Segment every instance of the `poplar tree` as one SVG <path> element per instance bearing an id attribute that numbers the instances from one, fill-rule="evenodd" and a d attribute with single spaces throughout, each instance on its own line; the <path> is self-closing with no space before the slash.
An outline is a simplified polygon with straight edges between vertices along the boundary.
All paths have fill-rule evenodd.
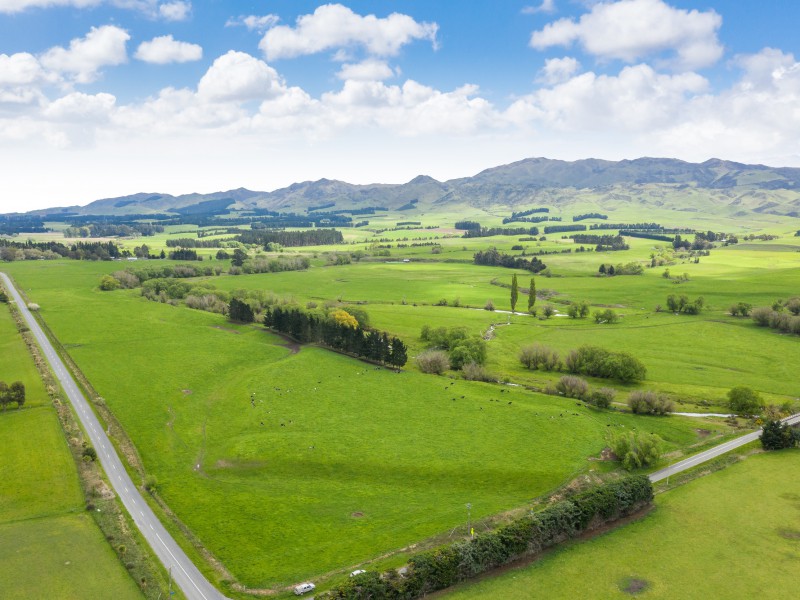
<path id="1" fill-rule="evenodd" d="M 511 307 L 511 311 L 514 312 L 518 299 L 518 285 L 517 276 L 515 273 L 512 277 L 510 297 Z"/>
<path id="2" fill-rule="evenodd" d="M 529 287 L 528 300 L 528 311 L 532 312 L 536 301 L 536 297 L 535 282 L 534 278 L 531 278 Z"/>

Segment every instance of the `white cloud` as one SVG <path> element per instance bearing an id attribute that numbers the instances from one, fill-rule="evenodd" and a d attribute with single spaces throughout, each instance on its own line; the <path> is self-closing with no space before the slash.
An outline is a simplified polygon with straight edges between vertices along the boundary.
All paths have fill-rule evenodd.
<path id="1" fill-rule="evenodd" d="M 158 64 L 178 63 L 182 63 L 200 60 L 203 52 L 202 47 L 198 45 L 186 42 L 176 41 L 172 35 L 167 35 L 158 37 L 140 44 L 134 56 L 138 59 L 146 62 Z"/>
<path id="2" fill-rule="evenodd" d="M 340 70 L 337 74 L 337 77 L 343 80 L 380 81 L 394 77 L 397 73 L 386 62 L 373 59 L 368 59 L 359 63 L 349 63 L 343 64 Z"/>
<path id="3" fill-rule="evenodd" d="M 167 21 L 182 21 L 186 19 L 190 16 L 192 7 L 191 2 L 183 1 L 178 0 L 161 4 L 158 7 L 159 15 Z"/>
<path id="4" fill-rule="evenodd" d="M 539 74 L 539 80 L 549 84 L 559 83 L 573 76 L 580 68 L 580 64 L 578 60 L 572 57 L 547 59 L 543 68 Z"/>
<path id="5" fill-rule="evenodd" d="M 34 56 L 28 53 L 17 53 L 12 55 L 0 54 L 0 86 L 13 86 L 28 85 L 41 82 L 46 79 L 46 75 L 39 62 Z"/>
<path id="6" fill-rule="evenodd" d="M 118 65 L 127 62 L 126 42 L 130 39 L 130 35 L 124 30 L 112 25 L 106 25 L 98 28 L 92 27 L 90 31 L 85 38 L 77 38 L 72 40 L 68 49 L 57 47 L 52 48 L 43 54 L 40 59 L 43 66 L 54 71 L 72 76 L 77 83 L 90 83 L 97 78 L 99 69 L 105 66 Z"/>
<path id="7" fill-rule="evenodd" d="M 23 11 L 30 8 L 45 8 L 63 6 L 73 6 L 79 8 L 83 8 L 95 6 L 100 4 L 105 0 L 0 0 L 0 13 L 15 13 Z"/>
<path id="8" fill-rule="evenodd" d="M 536 6 L 527 6 L 522 9 L 523 14 L 551 13 L 553 13 L 556 11 L 555 0 L 542 0 L 541 4 Z"/>
<path id="9" fill-rule="evenodd" d="M 620 0 L 616 2 L 602 2 L 595 5 L 577 21 L 565 18 L 549 24 L 532 34 L 530 44 L 533 48 L 543 49 L 555 46 L 568 46 L 578 41 L 586 51 L 602 59 L 619 59 L 631 63 L 646 57 L 666 52 L 675 54 L 668 62 L 673 68 L 690 70 L 713 65 L 722 55 L 723 49 L 717 38 L 717 32 L 723 20 L 714 10 L 705 11 L 677 9 L 660 0 Z"/>
<path id="10" fill-rule="evenodd" d="M 49 119 L 73 122 L 91 122 L 95 123 L 107 119 L 115 106 L 116 99 L 112 94 L 102 93 L 92 95 L 74 92 L 56 100 L 43 109 L 43 116 Z"/>
<path id="11" fill-rule="evenodd" d="M 272 14 L 262 16 L 250 15 L 231 18 L 226 22 L 226 27 L 243 26 L 247 28 L 248 30 L 262 32 L 273 26 L 279 22 L 279 17 Z"/>
<path id="12" fill-rule="evenodd" d="M 560 130 L 585 131 L 647 131 L 680 120 L 688 98 L 707 90 L 708 82 L 702 77 L 694 73 L 670 75 L 660 74 L 646 64 L 625 67 L 617 76 L 599 75 L 591 72 L 582 74 L 549 88 L 542 88 L 526 98 L 518 101 L 508 109 L 511 119 L 534 120 Z"/>
<path id="13" fill-rule="evenodd" d="M 286 89 L 282 79 L 275 70 L 264 62 L 244 53 L 230 50 L 228 53 L 216 59 L 200 81 L 198 85 L 198 94 L 201 98 L 216 102 L 221 101 L 232 101 L 239 102 L 253 100 L 261 100 L 276 96 Z"/>
<path id="14" fill-rule="evenodd" d="M 298 17 L 296 27 L 276 26 L 267 31 L 259 46 L 269 60 L 307 55 L 344 47 L 361 46 L 371 55 L 385 56 L 396 55 L 401 47 L 417 39 L 430 40 L 435 46 L 438 27 L 435 23 L 419 23 L 409 16 L 395 12 L 384 18 L 379 18 L 374 15 L 361 16 L 341 4 L 327 4 L 317 8 L 314 13 Z"/>

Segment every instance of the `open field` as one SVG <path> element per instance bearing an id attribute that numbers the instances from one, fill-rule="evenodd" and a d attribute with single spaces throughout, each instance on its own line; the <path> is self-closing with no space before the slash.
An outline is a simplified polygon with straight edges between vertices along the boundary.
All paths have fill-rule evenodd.
<path id="1" fill-rule="evenodd" d="M 137 290 L 99 291 L 101 275 L 143 263 L 34 261 L 3 264 L 31 300 L 40 304 L 43 318 L 124 427 L 157 484 L 159 496 L 237 581 L 251 588 L 281 589 L 302 579 L 336 577 L 371 560 L 370 567 L 401 565 L 412 545 L 432 537 L 463 534 L 466 502 L 476 522 L 526 504 L 584 472 L 610 470 L 611 464 L 586 460 L 602 451 L 610 427 L 637 427 L 664 436 L 671 460 L 732 433 L 727 425 L 713 419 L 649 418 L 618 411 L 597 411 L 570 400 L 510 387 L 421 374 L 412 358 L 424 348 L 418 334 L 423 326 L 466 326 L 470 333 L 483 334 L 492 328 L 486 369 L 502 380 L 542 389 L 562 374 L 523 370 L 517 358 L 521 346 L 538 341 L 564 353 L 585 343 L 636 354 L 648 368 L 647 380 L 634 386 L 590 379 L 591 385 L 616 387 L 622 402 L 630 389 L 659 389 L 690 411 L 725 412 L 724 395 L 735 385 L 749 385 L 777 404 L 794 401 L 800 393 L 794 374 L 800 371 L 799 338 L 756 327 L 750 319 L 729 317 L 727 309 L 736 302 L 764 305 L 799 294 L 800 238 L 789 236 L 788 220 L 762 214 L 747 227 L 780 231 L 781 239 L 713 249 L 711 255 L 644 270 L 640 276 L 597 277 L 599 264 L 648 263 L 667 244 L 630 238 L 630 250 L 543 255 L 553 277 L 537 276 L 538 308 L 551 303 L 562 315 L 548 319 L 481 310 L 490 298 L 499 310 L 508 309 L 510 276 L 516 272 L 524 289 L 530 280 L 529 272 L 471 265 L 473 253 L 494 246 L 506 252 L 522 242 L 530 253 L 575 247 L 559 234 L 542 241 L 519 242 L 518 236 L 436 239 L 442 251 L 434 254 L 429 246 L 396 248 L 416 237 L 430 239 L 442 233 L 431 230 L 381 232 L 345 231 L 354 244 L 285 250 L 313 258 L 308 271 L 207 278 L 218 290 L 269 290 L 288 303 L 355 302 L 370 315 L 371 325 L 401 337 L 409 346 L 410 364 L 399 374 L 315 347 L 297 347 L 257 326 L 232 325 L 222 316 L 145 300 Z M 345 266 L 324 266 L 328 252 L 371 251 L 372 237 L 391 239 L 390 257 L 371 257 Z M 705 297 L 708 309 L 696 317 L 654 311 L 671 293 Z M 564 316 L 568 303 L 587 300 L 594 310 L 612 307 L 622 318 L 612 326 Z M 663 220 L 668 225 L 713 226 L 695 214 L 677 222 L 668 221 L 664 215 L 627 214 L 617 220 Z M 172 232 L 125 242 L 158 248 Z M 689 280 L 679 283 L 661 276 L 665 268 Z M 441 217 L 424 216 L 423 224 L 442 223 Z M 526 309 L 527 299 L 522 292 L 517 309 Z M 230 262 L 213 260 L 226 271 Z"/>
<path id="2" fill-rule="evenodd" d="M 0 457 L 0 591 L 3 598 L 80 598 L 109 596 L 124 599 L 141 598 L 141 594 L 92 519 L 86 512 L 75 466 L 54 410 L 50 405 L 32 361 L 5 306 L 0 304 L 0 346 L 2 350 L 2 373 L 8 379 L 25 381 L 29 399 L 23 409 L 10 408 L 0 414 L 0 437 L 5 443 Z"/>
<path id="3" fill-rule="evenodd" d="M 320 349 L 304 348 L 295 355 L 282 340 L 255 326 L 233 326 L 217 315 L 149 302 L 128 291 L 102 293 L 95 288 L 100 273 L 115 265 L 71 262 L 8 265 L 26 292 L 41 303 L 43 316 L 134 440 L 150 473 L 157 477 L 161 496 L 212 553 L 249 586 L 275 586 L 349 566 L 464 524 L 464 504 L 472 502 L 474 520 L 522 505 L 592 466 L 585 458 L 602 450 L 607 425 L 639 426 L 660 433 L 674 450 L 701 441 L 695 430 L 701 423 L 676 418 L 649 419 L 576 407 L 575 402 L 514 389 L 501 393 L 497 386 L 426 376 L 412 370 L 398 374 Z M 707 423 L 702 426 L 724 433 L 726 427 Z"/>
<path id="4" fill-rule="evenodd" d="M 563 598 L 619 598 L 688 599 L 723 598 L 744 600 L 761 597 L 787 600 L 796 596 L 795 571 L 800 554 L 800 483 L 795 475 L 800 459 L 800 451 L 792 450 L 752 456 L 740 463 L 657 496 L 654 510 L 642 519 L 585 542 L 577 542 L 549 553 L 533 564 L 457 588 L 446 596 L 450 599 L 504 598 L 509 600 Z M 639 593 L 624 590 L 636 585 L 637 579 L 643 587 Z"/>

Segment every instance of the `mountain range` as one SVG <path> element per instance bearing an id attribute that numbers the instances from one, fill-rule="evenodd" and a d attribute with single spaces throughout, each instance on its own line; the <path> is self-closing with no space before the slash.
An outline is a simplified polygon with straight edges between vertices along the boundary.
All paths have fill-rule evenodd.
<path id="1" fill-rule="evenodd" d="M 269 192 L 238 189 L 206 194 L 195 193 L 176 196 L 158 193 L 139 193 L 128 196 L 97 200 L 84 206 L 73 206 L 32 211 L 31 215 L 99 215 L 200 214 L 212 210 L 302 212 L 310 210 L 336 210 L 378 207 L 393 210 L 409 210 L 415 208 L 445 208 L 461 205 L 484 208 L 498 205 L 514 207 L 537 202 L 558 206 L 589 197 L 598 204 L 645 198 L 649 202 L 662 206 L 666 197 L 678 195 L 683 198 L 698 196 L 735 207 L 742 215 L 747 210 L 797 216 L 800 209 L 800 169 L 751 165 L 715 159 L 700 163 L 664 158 L 644 158 L 616 161 L 593 159 L 566 161 L 541 158 L 531 158 L 488 169 L 473 176 L 441 182 L 422 174 L 406 183 L 357 185 L 335 180 L 323 179 L 298 183 Z"/>

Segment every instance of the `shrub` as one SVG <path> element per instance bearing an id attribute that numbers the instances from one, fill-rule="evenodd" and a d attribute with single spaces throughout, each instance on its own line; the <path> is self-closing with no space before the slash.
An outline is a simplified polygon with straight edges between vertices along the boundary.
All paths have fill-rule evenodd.
<path id="1" fill-rule="evenodd" d="M 770 318 L 773 312 L 773 310 L 769 307 L 763 306 L 754 308 L 751 313 L 751 317 L 756 324 L 764 327 L 769 326 L 770 322 Z"/>
<path id="2" fill-rule="evenodd" d="M 560 361 L 558 353 L 546 346 L 537 343 L 525 346 L 521 349 L 519 357 L 520 362 L 526 367 L 533 370 L 541 368 L 548 371 L 557 370 L 560 365 Z"/>
<path id="3" fill-rule="evenodd" d="M 556 314 L 556 310 L 555 309 L 552 305 L 548 304 L 543 307 L 542 311 L 544 316 L 548 319 L 555 315 Z"/>
<path id="4" fill-rule="evenodd" d="M 592 391 L 589 401 L 599 408 L 608 408 L 612 403 L 616 395 L 616 390 L 612 388 L 605 387 Z"/>
<path id="5" fill-rule="evenodd" d="M 588 383 L 584 380 L 582 378 L 571 375 L 565 375 L 567 376 L 562 376 L 556 384 L 556 390 L 563 394 L 565 396 L 578 399 L 582 399 L 587 396 L 589 389 Z"/>
<path id="6" fill-rule="evenodd" d="M 441 350 L 428 350 L 418 355 L 416 359 L 418 366 L 422 372 L 432 374 L 441 374 L 450 368 L 450 362 L 447 353 Z"/>
<path id="7" fill-rule="evenodd" d="M 637 431 L 624 431 L 610 434 L 607 439 L 610 448 L 622 463 L 624 468 L 631 470 L 653 464 L 659 460 L 663 447 L 663 440 L 655 434 Z"/>
<path id="8" fill-rule="evenodd" d="M 594 346 L 585 345 L 569 352 L 564 361 L 567 370 L 572 373 L 619 380 L 623 382 L 630 382 L 643 380 L 646 375 L 646 368 L 643 363 L 630 354 L 622 352 L 613 352 Z"/>
<path id="9" fill-rule="evenodd" d="M 462 366 L 462 374 L 464 379 L 473 381 L 496 382 L 497 380 L 494 376 L 490 375 L 483 366 L 473 362 L 468 362 Z"/>
<path id="10" fill-rule="evenodd" d="M 650 391 L 641 391 L 637 390 L 630 393 L 628 400 L 628 405 L 634 414 L 644 414 L 665 415 L 674 410 L 674 402 L 667 396 L 663 394 Z"/>
<path id="11" fill-rule="evenodd" d="M 494 311 L 495 310 L 495 306 L 492 300 L 487 300 L 487 301 L 484 307 L 484 310 L 490 311 Z"/>
<path id="12" fill-rule="evenodd" d="M 96 450 L 91 446 L 86 446 L 82 452 L 82 456 L 89 461 L 95 461 L 97 457 Z"/>
<path id="13" fill-rule="evenodd" d="M 595 311 L 593 315 L 595 323 L 602 324 L 612 324 L 617 323 L 619 319 L 617 314 L 613 310 L 609 308 L 602 311 Z"/>
<path id="14" fill-rule="evenodd" d="M 754 416 L 761 413 L 764 406 L 764 402 L 759 393 L 746 386 L 738 386 L 731 389 L 727 394 L 731 411 L 741 416 Z"/>
<path id="15" fill-rule="evenodd" d="M 120 286 L 120 282 L 115 278 L 110 275 L 104 275 L 101 279 L 99 286 L 101 290 L 106 291 L 110 291 L 118 289 Z"/>

